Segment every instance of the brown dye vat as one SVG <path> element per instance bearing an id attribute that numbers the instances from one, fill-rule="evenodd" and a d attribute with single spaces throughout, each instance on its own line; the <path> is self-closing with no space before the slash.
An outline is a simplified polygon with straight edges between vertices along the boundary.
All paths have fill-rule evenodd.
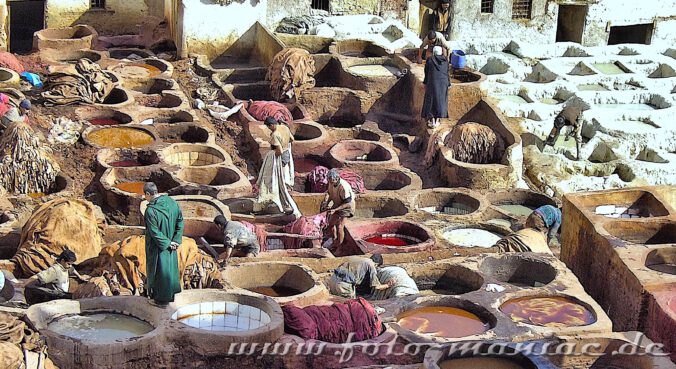
<path id="1" fill-rule="evenodd" d="M 660 272 L 669 274 L 676 275 L 676 264 L 672 263 L 663 263 L 661 264 L 653 264 L 648 266 L 649 269 Z"/>
<path id="2" fill-rule="evenodd" d="M 90 124 L 98 126 L 111 125 L 117 125 L 123 123 L 113 118 L 94 118 L 96 119 L 91 119 L 89 120 Z"/>
<path id="3" fill-rule="evenodd" d="M 37 192 L 39 193 L 30 193 L 26 195 L 34 199 L 38 199 L 43 197 L 47 195 L 46 194 L 41 192 Z"/>
<path id="4" fill-rule="evenodd" d="M 405 312 L 397 316 L 398 324 L 402 327 L 420 334 L 430 334 L 438 337 L 453 338 L 459 338 L 483 333 L 489 329 L 489 325 L 481 320 L 478 316 L 465 310 L 451 307 L 439 306 L 431 306 L 413 309 Z"/>
<path id="5" fill-rule="evenodd" d="M 473 357 L 471 358 L 461 358 L 445 361 L 439 364 L 441 369 L 485 369 L 489 368 L 494 369 L 523 369 L 525 367 L 509 359 L 485 357 Z"/>
<path id="6" fill-rule="evenodd" d="M 501 311 L 509 316 L 514 321 L 538 326 L 553 327 L 585 326 L 594 323 L 596 320 L 593 314 L 583 306 L 565 297 L 556 296 L 554 297 L 526 297 L 509 300 L 500 307 Z"/>
<path id="7" fill-rule="evenodd" d="M 145 146 L 153 142 L 154 138 L 149 134 L 142 130 L 124 127 L 118 127 L 114 128 L 105 128 L 90 133 L 87 137 L 87 139 L 98 146 L 112 148 L 129 148 Z"/>
<path id="8" fill-rule="evenodd" d="M 111 166 L 114 167 L 131 167 L 144 166 L 143 164 L 138 161 L 134 160 L 119 160 L 121 161 L 116 161 L 108 164 Z"/>
<path id="9" fill-rule="evenodd" d="M 271 297 L 285 297 L 294 296 L 302 293 L 302 292 L 293 288 L 288 287 L 284 286 L 262 286 L 258 287 L 247 288 L 247 290 L 264 295 Z"/>
<path id="10" fill-rule="evenodd" d="M 137 76 L 146 76 L 152 78 L 158 76 L 163 72 L 158 68 L 149 64 L 139 63 L 130 63 L 125 65 L 125 70 L 126 68 L 125 74 Z"/>
<path id="11" fill-rule="evenodd" d="M 294 168 L 295 172 L 300 173 L 308 173 L 312 171 L 316 166 L 321 166 L 319 165 L 321 164 L 314 160 L 305 158 L 301 158 L 303 159 L 294 159 Z"/>
<path id="12" fill-rule="evenodd" d="M 124 182 L 116 184 L 115 183 L 114 187 L 126 192 L 143 195 L 144 193 L 143 189 L 145 182 Z"/>

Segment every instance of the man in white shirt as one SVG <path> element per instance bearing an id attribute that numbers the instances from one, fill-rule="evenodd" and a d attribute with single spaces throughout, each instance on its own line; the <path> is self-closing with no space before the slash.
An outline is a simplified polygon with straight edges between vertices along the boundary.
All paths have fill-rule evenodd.
<path id="1" fill-rule="evenodd" d="M 69 277 L 72 273 L 76 279 L 85 280 L 72 267 L 76 260 L 76 256 L 73 251 L 66 249 L 56 258 L 56 263 L 47 269 L 40 272 L 31 277 L 27 282 L 25 290 L 26 301 L 30 304 L 39 303 L 61 298 L 72 298 L 69 292 Z"/>

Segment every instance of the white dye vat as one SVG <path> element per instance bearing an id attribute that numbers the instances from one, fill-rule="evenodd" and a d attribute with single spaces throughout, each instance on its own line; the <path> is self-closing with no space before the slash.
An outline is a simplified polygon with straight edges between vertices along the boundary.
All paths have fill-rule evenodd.
<path id="1" fill-rule="evenodd" d="M 240 332 L 254 330 L 269 324 L 271 320 L 269 314 L 259 308 L 230 301 L 215 301 L 211 302 L 196 303 L 179 308 L 172 316 L 173 319 L 192 327 L 204 330 L 226 332 Z"/>
<path id="2" fill-rule="evenodd" d="M 137 318 L 121 314 L 113 313 L 96 313 L 94 314 L 65 316 L 56 320 L 49 324 L 48 329 L 54 332 L 72 338 L 88 342 L 96 342 L 96 343 L 129 339 L 135 337 L 141 336 L 148 333 L 154 329 L 151 325 Z"/>
<path id="3" fill-rule="evenodd" d="M 462 229 L 457 229 L 446 231 L 442 234 L 442 237 L 452 244 L 462 247 L 475 247 L 490 248 L 502 237 L 494 233 L 483 229 L 473 228 L 464 228 Z"/>

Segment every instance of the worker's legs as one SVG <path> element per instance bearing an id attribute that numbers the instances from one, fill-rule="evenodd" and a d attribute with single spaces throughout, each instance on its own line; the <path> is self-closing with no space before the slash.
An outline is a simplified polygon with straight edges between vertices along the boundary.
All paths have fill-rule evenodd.
<path id="1" fill-rule="evenodd" d="M 345 223 L 345 218 L 341 216 L 338 216 L 339 220 L 338 219 L 337 230 L 338 239 L 337 237 L 338 245 L 342 245 L 344 241 L 345 235 L 345 227 L 344 229 Z"/>

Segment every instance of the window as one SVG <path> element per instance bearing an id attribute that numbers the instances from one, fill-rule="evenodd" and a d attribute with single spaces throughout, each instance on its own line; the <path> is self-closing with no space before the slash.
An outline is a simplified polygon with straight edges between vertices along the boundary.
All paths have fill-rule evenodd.
<path id="1" fill-rule="evenodd" d="M 513 4 L 512 17 L 514 19 L 530 19 L 531 17 L 532 0 L 513 0 Z"/>
<path id="2" fill-rule="evenodd" d="M 312 0 L 311 3 L 311 8 L 314 9 L 329 11 L 329 0 Z"/>
<path id="3" fill-rule="evenodd" d="M 481 0 L 481 13 L 493 13 L 494 1 L 495 0 Z"/>
<path id="4" fill-rule="evenodd" d="M 91 0 L 91 8 L 95 8 L 104 9 L 105 7 L 105 0 Z"/>

